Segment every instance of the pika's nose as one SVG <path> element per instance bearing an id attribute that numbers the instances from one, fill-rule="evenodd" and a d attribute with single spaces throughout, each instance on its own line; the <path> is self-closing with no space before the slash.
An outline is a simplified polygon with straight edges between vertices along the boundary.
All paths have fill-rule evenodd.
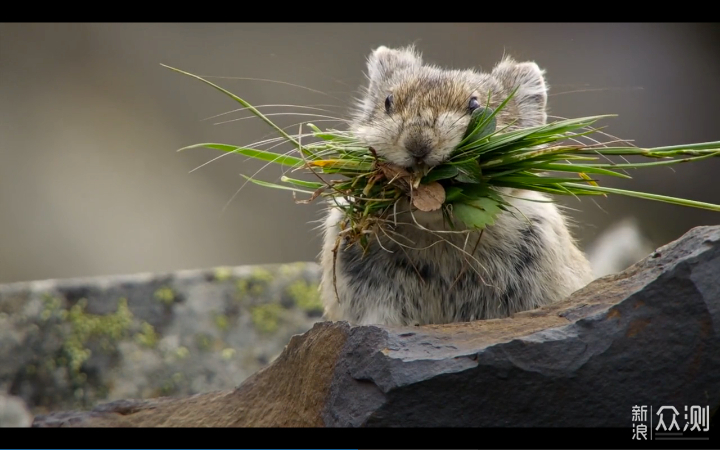
<path id="1" fill-rule="evenodd" d="M 413 138 L 405 140 L 405 147 L 410 154 L 419 159 L 425 157 L 431 152 L 432 148 L 429 142 L 422 140 L 414 139 Z"/>

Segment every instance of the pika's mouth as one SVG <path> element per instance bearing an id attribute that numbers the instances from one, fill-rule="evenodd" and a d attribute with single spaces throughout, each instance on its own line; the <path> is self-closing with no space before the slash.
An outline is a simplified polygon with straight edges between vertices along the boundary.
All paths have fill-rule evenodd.
<path id="1" fill-rule="evenodd" d="M 420 170 L 426 167 L 429 167 L 429 164 L 426 163 L 424 158 L 414 158 L 414 161 L 412 165 L 413 168 Z"/>
<path id="2" fill-rule="evenodd" d="M 426 175 L 430 170 L 434 166 L 427 163 L 424 159 L 416 158 L 414 162 L 408 169 L 413 173 L 418 174 L 422 177 Z"/>
<path id="3" fill-rule="evenodd" d="M 428 170 L 431 168 L 442 164 L 448 160 L 452 154 L 452 150 L 455 146 L 449 146 L 446 142 L 442 141 L 431 146 L 429 145 L 419 149 L 405 146 L 405 164 L 412 168 Z"/>

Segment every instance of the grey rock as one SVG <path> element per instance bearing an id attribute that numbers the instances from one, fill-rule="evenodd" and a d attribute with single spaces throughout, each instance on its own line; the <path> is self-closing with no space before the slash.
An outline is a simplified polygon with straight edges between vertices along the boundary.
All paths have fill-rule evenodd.
<path id="1" fill-rule="evenodd" d="M 282 265 L 241 267 L 81 279 L 55 280 L 0 285 L 0 390 L 22 398 L 34 413 L 71 409 L 87 409 L 100 402 L 129 398 L 151 398 L 170 395 L 187 395 L 234 387 L 278 356 L 291 336 L 307 331 L 320 316 L 322 311 L 317 290 L 320 269 L 312 262 Z"/>
<path id="2" fill-rule="evenodd" d="M 619 272 L 648 256 L 655 249 L 650 240 L 640 227 L 639 223 L 634 217 L 628 217 L 613 224 L 601 233 L 595 241 L 585 251 L 596 278 Z"/>
<path id="3" fill-rule="evenodd" d="M 327 425 L 438 426 L 538 426 L 631 427 L 631 408 L 635 405 L 675 405 L 681 412 L 686 405 L 709 405 L 713 412 L 720 406 L 720 227 L 696 227 L 679 240 L 657 250 L 653 255 L 622 273 L 601 279 L 574 294 L 568 302 L 506 320 L 508 326 L 519 319 L 536 316 L 537 325 L 560 316 L 571 323 L 544 328 L 532 333 L 513 333 L 505 339 L 490 340 L 480 329 L 438 327 L 410 332 L 364 328 L 355 330 L 347 345 L 354 350 L 341 359 L 345 370 L 338 370 L 332 397 L 324 417 Z M 352 406 L 342 403 L 348 397 L 354 398 Z M 348 390 L 358 391 L 358 395 L 347 395 Z"/>
<path id="4" fill-rule="evenodd" d="M 21 398 L 0 393 L 0 428 L 11 427 L 30 427 L 33 421 L 33 417 L 24 402 Z"/>
<path id="5" fill-rule="evenodd" d="M 600 278 L 562 302 L 504 319 L 405 328 L 376 326 L 352 327 L 345 323 L 319 323 L 303 335 L 293 337 L 283 353 L 268 367 L 252 376 L 235 390 L 156 400 L 102 406 L 89 413 L 37 416 L 33 426 L 316 426 L 611 427 L 631 427 L 631 412 L 634 405 L 673 406 L 682 412 L 686 406 L 708 406 L 713 415 L 720 405 L 720 226 L 696 228 L 619 274 Z"/>

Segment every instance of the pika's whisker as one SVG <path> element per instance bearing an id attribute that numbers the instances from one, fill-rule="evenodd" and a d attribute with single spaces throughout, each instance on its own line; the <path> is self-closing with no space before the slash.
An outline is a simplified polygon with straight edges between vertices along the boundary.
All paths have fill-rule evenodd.
<path id="1" fill-rule="evenodd" d="M 332 98 L 341 102 L 343 101 L 342 99 L 332 96 L 324 92 L 304 86 L 292 83 L 282 81 L 278 80 L 265 79 L 261 78 L 243 77 L 236 77 L 214 76 L 201 76 L 204 78 L 224 79 L 233 80 L 259 81 L 280 84 L 307 90 L 307 91 L 322 95 Z"/>
<path id="2" fill-rule="evenodd" d="M 272 107 L 288 107 L 293 108 L 308 109 L 326 112 L 334 112 L 325 108 L 320 108 L 312 106 L 293 105 L 271 104 L 263 105 L 254 106 L 256 109 Z M 200 120 L 204 121 L 212 119 L 236 112 L 246 111 L 250 108 L 247 107 L 243 107 L 211 116 Z M 314 105 L 317 106 L 335 106 L 333 105 Z"/>
<path id="3" fill-rule="evenodd" d="M 342 118 L 336 117 L 317 114 L 303 113 L 270 113 L 268 114 L 263 114 L 267 117 L 274 116 L 307 116 L 320 118 L 325 119 L 332 119 L 339 122 L 348 122 L 348 120 Z M 258 117 L 254 115 L 246 117 L 238 118 L 225 121 L 219 122 L 214 123 L 214 125 L 218 125 L 250 119 L 257 119 Z"/>
<path id="4" fill-rule="evenodd" d="M 595 88 L 580 89 L 568 91 L 564 91 L 549 93 L 548 96 L 556 96 L 569 94 L 580 93 L 596 92 L 617 91 L 622 91 L 641 90 L 645 89 L 641 86 L 637 86 L 633 87 L 617 87 Z"/>

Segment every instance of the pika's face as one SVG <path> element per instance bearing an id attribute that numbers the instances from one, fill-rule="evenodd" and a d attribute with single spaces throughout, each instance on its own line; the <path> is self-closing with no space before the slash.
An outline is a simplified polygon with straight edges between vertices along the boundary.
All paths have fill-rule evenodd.
<path id="1" fill-rule="evenodd" d="M 381 46 L 368 58 L 368 72 L 369 84 L 351 125 L 352 132 L 365 144 L 375 149 L 378 154 L 396 165 L 408 168 L 424 165 L 433 166 L 445 161 L 464 137 L 473 111 L 490 100 L 490 106 L 496 106 L 513 88 L 513 83 L 520 85 L 514 99 L 498 118 L 498 125 L 502 126 L 512 121 L 525 126 L 544 123 L 546 91 L 542 73 L 533 62 L 518 64 L 506 58 L 491 74 L 454 70 L 444 70 L 434 66 L 423 65 L 421 58 L 413 49 L 392 50 Z"/>
<path id="2" fill-rule="evenodd" d="M 394 80 L 373 94 L 369 100 L 372 109 L 366 119 L 359 121 L 354 128 L 355 134 L 367 144 L 375 149 L 379 154 L 395 164 L 405 167 L 417 166 L 422 164 L 433 166 L 441 163 L 448 158 L 453 150 L 460 142 L 467 128 L 472 111 L 481 105 L 481 93 L 462 74 L 453 71 L 447 72 L 425 68 L 421 70 L 410 70 L 395 74 Z"/>

